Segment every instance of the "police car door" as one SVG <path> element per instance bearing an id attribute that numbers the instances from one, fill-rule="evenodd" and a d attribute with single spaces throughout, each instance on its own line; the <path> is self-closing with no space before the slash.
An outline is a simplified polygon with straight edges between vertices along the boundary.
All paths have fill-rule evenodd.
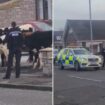
<path id="1" fill-rule="evenodd" d="M 65 49 L 63 56 L 65 56 L 63 58 L 64 62 L 64 66 L 71 67 L 72 67 L 73 64 L 71 63 L 72 61 L 72 54 L 69 49 Z"/>
<path id="2" fill-rule="evenodd" d="M 62 55 L 62 63 L 65 67 L 66 66 L 69 64 L 68 59 L 68 55 L 67 57 L 68 53 L 68 49 L 64 49 L 64 51 Z"/>
<path id="3" fill-rule="evenodd" d="M 74 67 L 73 54 L 72 50 L 70 48 L 67 55 L 68 57 L 69 66 L 72 68 Z"/>

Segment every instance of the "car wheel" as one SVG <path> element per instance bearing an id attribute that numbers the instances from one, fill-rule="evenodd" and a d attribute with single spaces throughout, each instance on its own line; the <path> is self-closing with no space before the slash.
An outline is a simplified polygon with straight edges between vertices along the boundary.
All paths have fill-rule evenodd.
<path id="1" fill-rule="evenodd" d="M 64 70 L 64 67 L 62 63 L 60 63 L 60 69 L 63 70 Z"/>
<path id="2" fill-rule="evenodd" d="M 80 65 L 77 61 L 74 63 L 74 67 L 76 71 L 80 71 Z"/>

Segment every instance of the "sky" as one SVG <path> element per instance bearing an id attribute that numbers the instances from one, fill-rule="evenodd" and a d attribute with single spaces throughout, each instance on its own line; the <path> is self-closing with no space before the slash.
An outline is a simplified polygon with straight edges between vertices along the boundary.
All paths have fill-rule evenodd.
<path id="1" fill-rule="evenodd" d="M 89 0 L 54 0 L 53 5 L 53 10 L 54 28 L 56 30 L 60 30 L 64 29 L 65 25 L 67 19 L 89 19 Z M 105 20 L 105 0 L 91 0 L 92 17 L 92 19 L 101 20 Z"/>

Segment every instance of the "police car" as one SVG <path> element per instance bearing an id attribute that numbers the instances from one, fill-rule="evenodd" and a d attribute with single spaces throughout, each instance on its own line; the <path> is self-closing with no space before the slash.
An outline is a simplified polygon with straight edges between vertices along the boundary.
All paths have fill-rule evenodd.
<path id="1" fill-rule="evenodd" d="M 102 58 L 98 56 L 94 55 L 87 50 L 88 49 L 82 48 L 65 48 L 63 49 L 58 53 L 57 58 L 57 63 L 60 65 L 61 69 L 65 69 L 63 68 L 66 67 L 75 68 L 76 71 L 81 70 L 81 68 L 92 68 L 96 69 L 96 70 L 101 68 L 102 66 Z"/>

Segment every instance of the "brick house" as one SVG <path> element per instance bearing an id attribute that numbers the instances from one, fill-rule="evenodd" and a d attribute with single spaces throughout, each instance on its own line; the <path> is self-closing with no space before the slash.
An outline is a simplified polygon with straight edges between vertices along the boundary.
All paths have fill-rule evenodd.
<path id="1" fill-rule="evenodd" d="M 19 24 L 22 24 L 30 21 L 41 20 L 52 20 L 52 0 L 0 0 L 0 28 L 4 27 L 8 27 L 10 25 L 11 21 L 15 21 Z"/>
<path id="2" fill-rule="evenodd" d="M 78 45 L 83 46 L 89 48 L 91 48 L 91 43 L 90 28 L 90 21 L 88 20 L 67 20 L 64 32 L 64 38 L 63 36 L 65 46 L 76 45 L 74 46 Z M 102 44 L 105 44 L 105 20 L 94 20 L 92 21 L 93 33 L 93 41 L 92 43 L 94 52 L 99 52 L 101 48 Z"/>

